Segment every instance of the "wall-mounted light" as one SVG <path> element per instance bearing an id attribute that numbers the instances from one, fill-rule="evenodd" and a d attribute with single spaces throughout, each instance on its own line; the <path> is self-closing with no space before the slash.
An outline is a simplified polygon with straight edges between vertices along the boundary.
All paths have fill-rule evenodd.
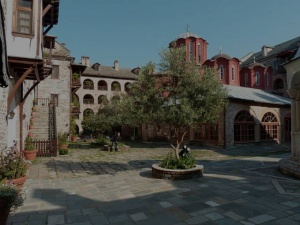
<path id="1" fill-rule="evenodd" d="M 26 115 L 24 113 L 22 119 L 24 120 L 26 117 Z"/>
<path id="2" fill-rule="evenodd" d="M 15 115 L 14 111 L 11 111 L 9 114 L 9 118 L 12 119 L 13 119 Z"/>

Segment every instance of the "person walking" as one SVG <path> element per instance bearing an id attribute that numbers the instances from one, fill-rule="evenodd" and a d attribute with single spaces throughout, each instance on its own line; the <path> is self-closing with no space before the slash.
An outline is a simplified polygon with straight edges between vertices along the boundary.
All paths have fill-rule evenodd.
<path id="1" fill-rule="evenodd" d="M 112 139 L 112 150 L 118 151 L 118 141 L 120 137 L 120 132 L 116 132 L 113 136 Z"/>

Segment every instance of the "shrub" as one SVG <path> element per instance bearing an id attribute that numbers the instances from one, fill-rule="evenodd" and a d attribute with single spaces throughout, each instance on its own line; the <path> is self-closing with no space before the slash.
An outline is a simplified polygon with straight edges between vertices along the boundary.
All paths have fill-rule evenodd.
<path id="1" fill-rule="evenodd" d="M 181 157 L 178 159 L 176 159 L 174 155 L 171 152 L 167 154 L 160 164 L 160 167 L 168 169 L 189 169 L 195 167 L 196 163 L 196 160 L 194 156 L 190 153 L 183 157 Z"/>
<path id="2" fill-rule="evenodd" d="M 28 151 L 35 150 L 36 150 L 36 148 L 31 137 L 29 136 L 27 136 L 25 140 L 25 144 L 24 149 Z"/>
<path id="3" fill-rule="evenodd" d="M 101 146 L 110 144 L 110 139 L 104 136 L 100 136 L 102 137 L 97 138 L 95 142 L 99 145 Z"/>
<path id="4" fill-rule="evenodd" d="M 13 147 L 0 151 L 0 181 L 5 179 L 9 180 L 12 179 L 19 178 L 25 175 L 27 170 L 28 165 L 28 161 L 23 157 L 16 150 L 14 145 Z"/>
<path id="5" fill-rule="evenodd" d="M 68 135 L 66 134 L 68 133 L 64 133 L 60 132 L 58 134 L 58 143 L 59 145 L 64 144 L 67 142 Z"/>
<path id="6" fill-rule="evenodd" d="M 67 155 L 69 152 L 69 150 L 67 149 L 59 149 L 59 154 L 62 155 Z"/>
<path id="7" fill-rule="evenodd" d="M 8 201 L 7 202 L 6 209 L 9 211 L 14 211 L 18 209 L 23 203 L 24 200 L 19 189 L 14 185 L 12 184 L 6 184 L 2 182 L 0 184 L 0 199 L 4 199 Z"/>

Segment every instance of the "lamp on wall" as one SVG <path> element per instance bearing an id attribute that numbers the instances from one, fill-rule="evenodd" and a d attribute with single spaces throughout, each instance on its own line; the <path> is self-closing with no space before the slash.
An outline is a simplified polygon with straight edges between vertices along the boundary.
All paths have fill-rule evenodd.
<path id="1" fill-rule="evenodd" d="M 23 114 L 22 120 L 23 118 L 23 121 L 26 117 L 26 114 Z"/>
<path id="2" fill-rule="evenodd" d="M 11 111 L 9 114 L 9 118 L 12 119 L 13 119 L 15 115 L 14 111 Z"/>

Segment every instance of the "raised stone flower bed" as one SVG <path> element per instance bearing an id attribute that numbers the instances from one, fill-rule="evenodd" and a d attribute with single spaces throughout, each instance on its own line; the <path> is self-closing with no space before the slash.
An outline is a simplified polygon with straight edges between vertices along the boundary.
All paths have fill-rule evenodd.
<path id="1" fill-rule="evenodd" d="M 203 165 L 197 165 L 193 168 L 189 169 L 168 169 L 160 167 L 158 164 L 153 164 L 152 167 L 152 176 L 156 178 L 163 179 L 176 180 L 183 179 L 187 179 L 198 178 L 203 176 L 204 169 Z"/>
<path id="2" fill-rule="evenodd" d="M 279 170 L 283 173 L 296 178 L 300 179 L 300 161 L 292 158 L 284 158 L 279 161 Z"/>

